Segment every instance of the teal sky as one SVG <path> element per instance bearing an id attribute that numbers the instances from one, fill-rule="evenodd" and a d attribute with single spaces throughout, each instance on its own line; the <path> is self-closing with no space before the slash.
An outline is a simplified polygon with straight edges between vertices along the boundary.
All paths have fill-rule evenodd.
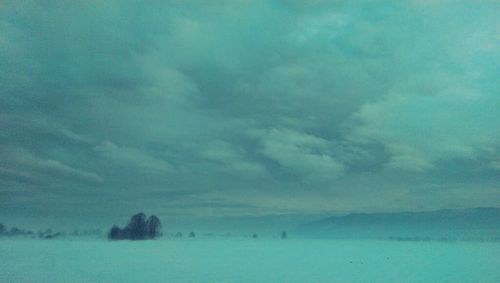
<path id="1" fill-rule="evenodd" d="M 356 211 L 391 211 L 490 206 L 500 206 L 500 3 L 493 1 L 218 1 L 4 1 L 0 3 L 0 220 L 41 218 L 120 219 L 138 211 L 165 216 L 215 216 L 334 213 Z"/>

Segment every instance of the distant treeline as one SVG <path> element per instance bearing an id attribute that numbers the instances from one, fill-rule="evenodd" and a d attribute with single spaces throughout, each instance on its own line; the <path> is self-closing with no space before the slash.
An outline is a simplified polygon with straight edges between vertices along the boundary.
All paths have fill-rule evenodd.
<path id="1" fill-rule="evenodd" d="M 126 239 L 131 240 L 140 240 L 153 239 L 157 238 L 161 236 L 161 223 L 158 217 L 153 215 L 146 219 L 146 215 L 143 213 L 139 213 L 132 216 L 128 224 L 123 229 L 115 225 L 112 227 L 108 233 L 108 238 L 111 240 L 122 240 Z"/>
<path id="2" fill-rule="evenodd" d="M 500 241 L 500 236 L 495 237 L 479 236 L 471 236 L 465 237 L 447 236 L 433 237 L 427 236 L 391 236 L 387 238 L 392 241 L 398 241 L 421 242 L 428 242 L 432 241 L 443 242 L 468 241 L 479 241 L 496 242 Z"/>
<path id="3" fill-rule="evenodd" d="M 0 223 L 0 236 L 10 236 L 8 237 L 15 236 L 27 237 L 36 238 L 34 237 L 49 239 L 58 237 L 62 235 L 63 234 L 59 232 L 53 233 L 51 229 L 47 229 L 44 231 L 40 231 L 36 233 L 30 230 L 21 229 L 16 227 L 12 227 L 11 229 L 7 229 L 7 228 L 4 224 Z"/>
<path id="4" fill-rule="evenodd" d="M 94 236 L 103 234 L 99 229 L 90 230 L 75 230 L 71 233 L 67 234 L 63 232 L 53 232 L 52 229 L 47 229 L 36 232 L 29 230 L 22 229 L 15 227 L 8 229 L 6 225 L 0 223 L 0 236 L 17 237 L 17 236 L 22 237 L 36 238 L 45 239 L 52 239 L 62 237 L 67 235 L 72 236 Z"/>
<path id="5" fill-rule="evenodd" d="M 257 233 L 245 234 L 233 234 L 229 232 L 224 233 L 220 234 L 216 234 L 212 232 L 207 232 L 209 233 L 205 233 L 201 234 L 201 237 L 225 237 L 248 238 L 258 239 L 259 238 L 259 234 Z M 169 233 L 171 234 L 165 234 L 166 237 L 173 238 L 180 238 L 185 237 L 183 233 L 179 231 L 180 232 Z M 286 231 L 282 231 L 281 233 L 273 236 L 273 238 L 287 239 L 288 235 Z M 192 231 L 187 234 L 188 239 L 189 238 L 193 238 L 197 237 L 197 234 Z"/>
<path id="6" fill-rule="evenodd" d="M 4 224 L 0 223 L 0 236 L 26 236 L 33 237 L 36 235 L 33 231 L 21 229 L 16 227 L 13 227 L 9 230 Z"/>

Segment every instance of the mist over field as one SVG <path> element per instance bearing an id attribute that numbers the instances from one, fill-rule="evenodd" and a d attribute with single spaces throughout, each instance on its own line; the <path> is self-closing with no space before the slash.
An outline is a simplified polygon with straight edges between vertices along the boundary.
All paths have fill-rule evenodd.
<path id="1" fill-rule="evenodd" d="M 122 1 L 0 0 L 0 282 L 499 282 L 500 208 L 500 17 L 500 2 L 492 0 L 284 1 L 246 0 Z"/>
<path id="2" fill-rule="evenodd" d="M 498 271 L 500 244 L 470 242 L 461 244 L 449 243 L 426 243 L 371 241 L 286 240 L 260 239 L 256 241 L 249 239 L 181 239 L 170 240 L 122 242 L 92 241 L 72 241 L 64 240 L 37 242 L 30 240 L 0 240 L 0 251 L 4 260 L 0 261 L 1 274 L 0 281 L 5 282 L 214 282 L 498 282 L 500 275 Z"/>

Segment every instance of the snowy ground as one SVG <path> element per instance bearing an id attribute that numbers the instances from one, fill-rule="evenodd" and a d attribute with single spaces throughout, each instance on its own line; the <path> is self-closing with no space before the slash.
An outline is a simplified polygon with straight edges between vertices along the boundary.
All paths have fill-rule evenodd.
<path id="1" fill-rule="evenodd" d="M 0 239 L 0 282 L 500 282 L 500 243 L 487 243 L 459 242 L 450 243 L 426 242 L 354 241 L 286 239 L 197 239 L 171 239 L 136 242 L 124 241 L 118 242 L 80 240 L 24 240 Z"/>

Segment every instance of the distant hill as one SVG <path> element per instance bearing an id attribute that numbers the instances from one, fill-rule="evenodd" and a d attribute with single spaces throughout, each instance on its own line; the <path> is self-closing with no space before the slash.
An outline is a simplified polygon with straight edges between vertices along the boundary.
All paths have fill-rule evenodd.
<path id="1" fill-rule="evenodd" d="M 423 212 L 376 213 L 354 213 L 343 216 L 336 216 L 305 224 L 298 227 L 295 232 L 299 234 L 318 237 L 349 238 L 369 238 L 380 239 L 387 238 L 401 240 L 433 240 L 437 239 L 464 240 L 500 240 L 500 208 L 475 208 L 471 209 L 451 209 Z"/>

